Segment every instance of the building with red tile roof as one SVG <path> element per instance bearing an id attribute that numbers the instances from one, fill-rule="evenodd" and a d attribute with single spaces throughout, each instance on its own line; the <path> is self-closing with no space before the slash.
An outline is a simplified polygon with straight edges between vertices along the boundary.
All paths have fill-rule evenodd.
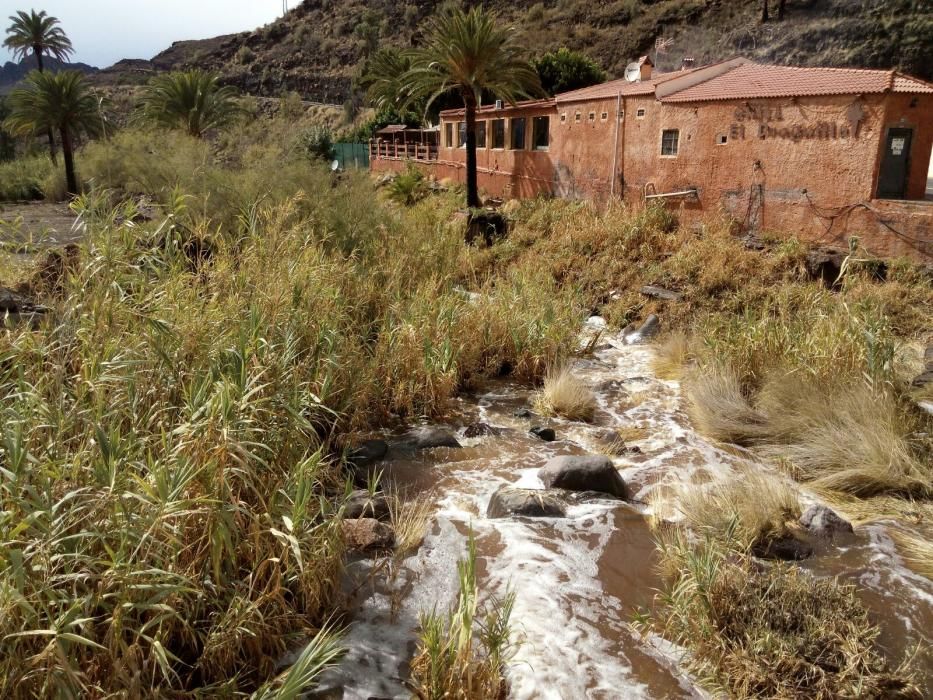
<path id="1" fill-rule="evenodd" d="M 728 215 L 744 230 L 777 232 L 842 245 L 856 235 L 864 247 L 879 254 L 933 258 L 933 202 L 924 201 L 933 140 L 933 85 L 897 71 L 764 65 L 740 57 L 705 66 L 654 75 L 650 59 L 642 57 L 637 81 L 615 80 L 539 100 L 483 106 L 478 115 L 478 165 L 480 186 L 495 197 L 557 196 L 605 201 L 615 197 L 637 206 L 656 201 L 676 207 L 685 220 Z M 437 157 L 421 164 L 436 177 L 463 180 L 465 163 L 463 109 L 442 112 Z M 380 157 L 377 145 L 372 170 L 399 170 L 403 159 Z"/>

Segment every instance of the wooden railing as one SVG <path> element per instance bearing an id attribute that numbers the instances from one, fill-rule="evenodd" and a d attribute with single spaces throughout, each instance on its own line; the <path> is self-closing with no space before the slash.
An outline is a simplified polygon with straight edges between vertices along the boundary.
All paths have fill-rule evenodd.
<path id="1" fill-rule="evenodd" d="M 369 141 L 370 159 L 434 161 L 438 160 L 438 147 L 433 144 L 402 144 L 373 140 Z"/>

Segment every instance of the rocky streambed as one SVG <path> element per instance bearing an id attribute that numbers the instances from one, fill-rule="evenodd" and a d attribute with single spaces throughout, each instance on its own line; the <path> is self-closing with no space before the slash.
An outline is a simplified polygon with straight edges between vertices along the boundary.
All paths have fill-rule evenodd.
<path id="1" fill-rule="evenodd" d="M 382 472 L 382 482 L 430 498 L 432 513 L 423 545 L 402 561 L 388 559 L 377 553 L 391 542 L 391 533 L 375 532 L 383 505 L 355 505 L 350 513 L 367 519 L 354 524 L 362 546 L 376 552 L 349 563 L 345 588 L 354 617 L 345 640 L 350 652 L 340 667 L 326 676 L 317 698 L 411 698 L 403 683 L 415 650 L 419 613 L 446 609 L 457 595 L 456 562 L 465 556 L 470 532 L 475 537 L 480 598 L 500 597 L 514 590 L 513 632 L 520 644 L 509 673 L 512 698 L 688 698 L 705 696 L 681 666 L 681 652 L 657 638 L 644 640 L 628 625 L 636 608 L 649 606 L 662 583 L 655 570 L 654 544 L 647 523 L 651 500 L 682 484 L 697 486 L 739 470 L 771 469 L 740 449 L 717 446 L 692 430 L 678 383 L 659 379 L 651 371 L 652 348 L 641 344 L 611 343 L 576 361 L 573 372 L 597 392 L 598 408 L 592 423 L 543 418 L 531 412 L 531 390 L 506 381 L 492 382 L 478 393 L 458 399 L 445 424 L 384 437 L 389 449 L 377 441 L 363 448 L 358 461 Z M 855 583 L 882 628 L 881 645 L 896 659 L 918 644 L 928 644 L 933 622 L 933 583 L 904 565 L 890 535 L 898 523 L 883 520 L 849 531 L 823 508 L 813 508 L 805 517 L 815 535 L 779 556 L 807 559 L 800 564 L 813 573 Z M 802 507 L 819 506 L 817 498 L 801 491 Z M 832 540 L 817 535 L 820 528 L 835 531 Z M 921 535 L 933 536 L 928 524 L 920 524 Z"/>

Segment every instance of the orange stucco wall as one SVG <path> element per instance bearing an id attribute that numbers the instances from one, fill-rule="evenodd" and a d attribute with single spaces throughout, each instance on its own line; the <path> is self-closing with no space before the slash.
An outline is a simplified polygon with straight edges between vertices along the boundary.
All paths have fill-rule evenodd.
<path id="1" fill-rule="evenodd" d="M 886 94 L 858 97 L 850 95 L 681 104 L 660 102 L 652 95 L 606 99 L 480 112 L 481 119 L 517 116 L 527 116 L 530 144 L 531 116 L 550 115 L 549 148 L 545 151 L 511 150 L 508 129 L 505 150 L 491 149 L 491 124 L 487 132 L 487 147 L 478 151 L 479 185 L 494 197 L 527 197 L 539 194 L 604 201 L 613 194 L 641 206 L 646 192 L 668 193 L 695 189 L 698 196 L 664 199 L 688 220 L 726 213 L 750 229 L 784 233 L 810 240 L 845 245 L 850 236 L 858 236 L 866 249 L 883 256 L 909 255 L 929 259 L 933 254 L 933 202 L 902 203 L 875 199 L 877 179 L 889 127 L 913 128 L 906 197 L 920 201 L 924 195 L 933 139 L 933 95 Z M 447 147 L 443 136 L 446 122 L 463 120 L 456 114 L 442 116 L 442 140 L 438 164 L 426 166 L 435 177 L 464 181 L 465 149 Z M 677 155 L 661 156 L 662 131 L 678 129 Z M 398 168 L 374 161 L 373 170 Z"/>

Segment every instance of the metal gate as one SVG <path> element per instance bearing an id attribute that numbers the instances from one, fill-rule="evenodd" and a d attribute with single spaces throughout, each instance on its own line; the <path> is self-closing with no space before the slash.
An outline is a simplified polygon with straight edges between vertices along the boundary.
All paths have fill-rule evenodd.
<path id="1" fill-rule="evenodd" d="M 369 169 L 369 148 L 368 144 L 360 143 L 343 143 L 339 142 L 334 144 L 335 159 L 337 160 L 341 169 L 355 168 L 360 169 Z"/>

